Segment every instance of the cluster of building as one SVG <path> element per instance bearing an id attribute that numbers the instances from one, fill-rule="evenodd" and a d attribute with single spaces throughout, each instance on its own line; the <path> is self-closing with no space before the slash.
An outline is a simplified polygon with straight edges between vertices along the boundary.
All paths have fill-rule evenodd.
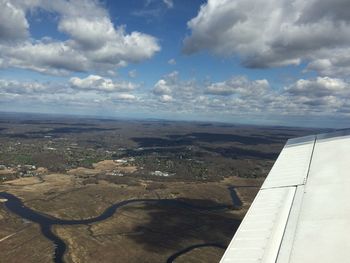
<path id="1" fill-rule="evenodd" d="M 48 171 L 46 170 L 48 169 L 40 167 L 38 168 L 34 165 L 21 165 L 13 166 L 9 167 L 5 165 L 0 165 L 0 180 L 3 181 L 15 179 L 19 177 L 31 177 L 39 175 L 44 173 Z"/>
<path id="2" fill-rule="evenodd" d="M 166 177 L 170 176 L 170 174 L 165 172 L 163 172 L 156 170 L 158 171 L 151 172 L 151 175 L 158 176 Z"/>

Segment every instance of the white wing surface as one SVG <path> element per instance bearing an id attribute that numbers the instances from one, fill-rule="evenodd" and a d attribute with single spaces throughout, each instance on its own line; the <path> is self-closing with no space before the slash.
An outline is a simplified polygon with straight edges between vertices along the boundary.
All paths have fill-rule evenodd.
<path id="1" fill-rule="evenodd" d="M 346 131 L 298 138 L 289 140 L 279 156 L 246 215 L 220 262 L 225 263 L 243 263 L 258 262 L 285 263 L 316 262 L 320 263 L 339 262 L 350 262 L 350 133 Z"/>

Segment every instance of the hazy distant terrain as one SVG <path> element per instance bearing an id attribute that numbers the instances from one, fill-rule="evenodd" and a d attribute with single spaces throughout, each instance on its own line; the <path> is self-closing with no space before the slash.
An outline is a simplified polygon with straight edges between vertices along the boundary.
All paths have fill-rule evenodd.
<path id="1" fill-rule="evenodd" d="M 8 262 L 96 262 L 101 258 L 106 262 L 215 262 L 219 260 L 248 208 L 264 178 L 269 171 L 287 139 L 319 132 L 322 130 L 279 127 L 265 127 L 193 122 L 103 120 L 95 119 L 43 116 L 5 115 L 0 120 L 0 189 L 2 201 L 0 205 L 0 258 Z M 16 211 L 9 208 L 10 201 L 22 207 Z"/>

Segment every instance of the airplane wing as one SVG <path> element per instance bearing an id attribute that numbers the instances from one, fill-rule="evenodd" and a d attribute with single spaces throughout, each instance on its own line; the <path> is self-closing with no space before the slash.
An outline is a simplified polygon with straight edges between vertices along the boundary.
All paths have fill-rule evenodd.
<path id="1" fill-rule="evenodd" d="M 289 140 L 283 149 L 252 204 L 220 262 L 225 263 L 248 263 L 252 262 L 295 263 L 305 262 L 310 263 L 350 262 L 350 131 L 345 131 L 298 138 Z"/>

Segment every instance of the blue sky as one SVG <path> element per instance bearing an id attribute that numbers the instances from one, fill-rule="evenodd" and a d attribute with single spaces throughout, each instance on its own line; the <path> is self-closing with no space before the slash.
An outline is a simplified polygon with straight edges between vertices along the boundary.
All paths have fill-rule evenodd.
<path id="1" fill-rule="evenodd" d="M 346 127 L 350 108 L 350 87 L 349 83 L 350 63 L 350 17 L 342 11 L 350 7 L 347 0 L 329 0 L 291 1 L 269 0 L 262 2 L 251 0 L 132 0 L 128 1 L 58 0 L 0 0 L 0 111 L 15 111 L 113 116 L 127 118 L 157 118 L 235 122 L 259 124 Z"/>

